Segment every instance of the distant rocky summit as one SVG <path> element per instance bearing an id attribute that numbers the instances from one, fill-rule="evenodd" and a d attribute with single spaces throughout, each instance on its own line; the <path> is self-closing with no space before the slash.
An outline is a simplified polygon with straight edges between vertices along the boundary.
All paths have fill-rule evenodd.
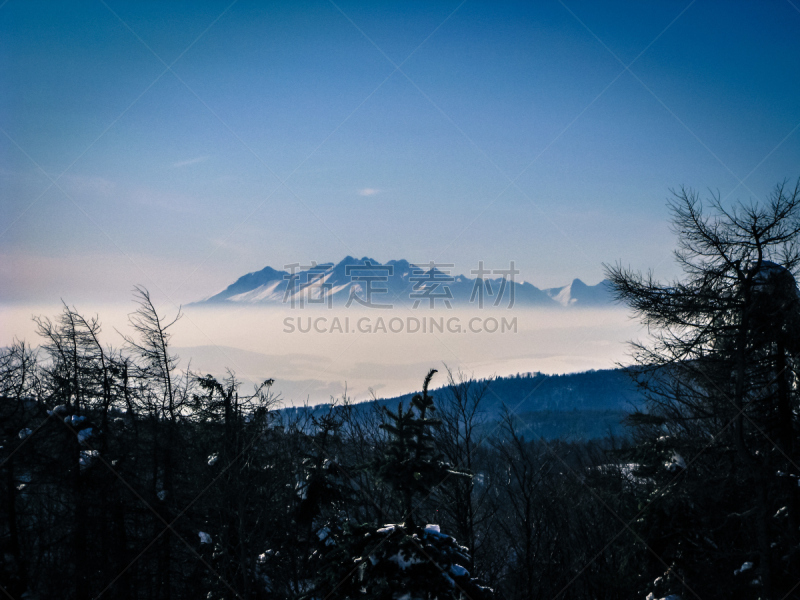
<path id="1" fill-rule="evenodd" d="M 591 287 L 577 278 L 564 287 L 540 289 L 529 283 L 516 281 L 513 274 L 489 269 L 473 278 L 455 274 L 444 265 L 414 265 L 405 260 L 391 260 L 384 264 L 367 257 L 359 259 L 348 256 L 337 264 L 330 263 L 294 266 L 282 271 L 269 267 L 243 276 L 219 293 L 194 304 L 203 305 L 234 303 L 240 304 L 338 307 L 404 305 L 414 308 L 480 308 L 539 307 L 602 307 L 614 304 L 609 283 L 606 279 Z"/>

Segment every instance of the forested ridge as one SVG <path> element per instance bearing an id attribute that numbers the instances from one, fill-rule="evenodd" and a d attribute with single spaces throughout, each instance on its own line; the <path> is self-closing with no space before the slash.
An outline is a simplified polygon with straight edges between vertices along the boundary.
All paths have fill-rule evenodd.
<path id="1" fill-rule="evenodd" d="M 478 380 L 476 383 L 487 387 L 481 409 L 493 417 L 500 416 L 504 406 L 513 407 L 516 412 L 595 410 L 624 410 L 628 412 L 643 405 L 644 397 L 630 375 L 633 368 L 625 368 L 593 370 L 578 373 L 548 374 L 533 372 Z M 391 407 L 401 401 L 409 401 L 415 394 L 409 394 L 377 401 Z"/>
<path id="2" fill-rule="evenodd" d="M 521 428 L 531 435 L 548 439 L 563 438 L 573 440 L 602 438 L 607 436 L 624 437 L 628 434 L 622 422 L 631 411 L 644 406 L 645 397 L 635 384 L 631 367 L 564 374 L 548 374 L 533 372 L 474 380 L 472 385 L 483 389 L 480 412 L 484 428 L 496 429 L 504 418 L 506 409 L 516 414 Z M 391 398 L 380 398 L 354 404 L 353 410 L 375 411 L 376 406 L 395 407 L 401 402 L 409 403 L 415 392 Z M 292 418 L 323 414 L 330 410 L 330 403 L 286 407 L 279 410 L 292 414 Z M 449 394 L 450 385 L 440 385 L 432 394 Z"/>

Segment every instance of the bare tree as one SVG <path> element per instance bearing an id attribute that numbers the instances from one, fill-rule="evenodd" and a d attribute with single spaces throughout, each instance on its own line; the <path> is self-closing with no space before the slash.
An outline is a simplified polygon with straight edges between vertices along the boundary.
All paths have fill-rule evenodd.
<path id="1" fill-rule="evenodd" d="M 471 552 L 470 569 L 474 571 L 477 563 L 479 567 L 483 556 L 483 544 L 491 542 L 489 530 L 495 511 L 491 501 L 490 489 L 485 483 L 485 454 L 487 450 L 483 445 L 488 435 L 487 417 L 483 407 L 490 380 L 479 381 L 459 370 L 455 372 L 446 366 L 448 383 L 441 393 L 437 394 L 437 408 L 442 424 L 436 431 L 436 444 L 450 464 L 469 476 L 449 476 L 441 486 L 442 507 L 453 526 L 456 537 L 469 547 Z"/>
<path id="2" fill-rule="evenodd" d="M 150 499 L 158 509 L 162 521 L 168 523 L 172 521 L 176 507 L 175 488 L 176 453 L 179 432 L 177 426 L 178 417 L 188 400 L 186 394 L 181 394 L 180 382 L 176 374 L 178 357 L 169 352 L 170 335 L 169 330 L 181 317 L 180 309 L 172 320 L 165 321 L 158 313 L 147 290 L 139 286 L 135 286 L 135 295 L 138 305 L 138 309 L 129 315 L 129 321 L 137 336 L 122 335 L 128 350 L 137 357 L 136 366 L 136 378 L 147 383 L 142 398 L 156 433 L 152 449 L 153 476 L 151 484 Z M 171 533 L 160 537 L 158 574 L 156 578 L 159 598 L 169 600 L 172 594 L 173 559 L 172 554 L 173 539 Z M 154 520 L 154 534 L 160 534 L 163 523 Z"/>

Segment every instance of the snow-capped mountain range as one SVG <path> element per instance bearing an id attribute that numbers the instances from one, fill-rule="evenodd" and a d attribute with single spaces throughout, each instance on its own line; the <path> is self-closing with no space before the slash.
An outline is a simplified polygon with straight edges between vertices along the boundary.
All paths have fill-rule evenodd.
<path id="1" fill-rule="evenodd" d="M 300 265 L 284 270 L 277 270 L 270 267 L 242 276 L 222 291 L 193 305 L 246 304 L 279 306 L 332 307 L 376 305 L 408 306 L 414 308 L 453 308 L 490 307 L 507 308 L 511 305 L 518 307 L 600 307 L 614 305 L 610 285 L 606 279 L 591 287 L 577 278 L 563 287 L 543 289 L 488 270 L 484 276 L 472 278 L 455 274 L 444 266 L 416 265 L 404 260 L 391 260 L 384 264 L 367 257 L 359 259 L 348 256 L 337 264 Z"/>

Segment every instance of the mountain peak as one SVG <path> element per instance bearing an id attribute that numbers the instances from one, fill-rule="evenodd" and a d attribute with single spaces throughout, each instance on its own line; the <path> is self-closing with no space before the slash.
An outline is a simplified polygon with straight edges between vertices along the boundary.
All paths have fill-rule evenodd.
<path id="1" fill-rule="evenodd" d="M 378 265 L 382 264 L 380 262 L 366 256 L 360 259 L 348 255 L 338 263 L 334 267 L 338 269 L 340 267 L 356 265 L 363 265 L 368 261 L 373 264 Z"/>
<path id="2" fill-rule="evenodd" d="M 432 274 L 430 263 L 411 263 L 403 259 L 381 262 L 367 256 L 359 259 L 347 254 L 339 263 L 322 263 L 293 269 L 294 278 L 285 270 L 277 270 L 269 266 L 241 277 L 221 292 L 199 303 L 242 303 L 281 306 L 289 295 L 299 302 L 312 302 L 305 297 L 318 298 L 320 293 L 327 293 L 332 305 L 342 306 L 353 298 L 363 298 L 365 281 L 376 283 L 373 292 L 379 294 L 371 301 L 381 304 L 430 308 L 456 307 L 463 308 L 477 308 L 475 290 L 480 289 L 489 294 L 490 299 L 483 298 L 483 306 L 508 306 L 512 289 L 516 305 L 521 307 L 540 306 L 608 306 L 613 304 L 613 296 L 607 279 L 592 287 L 576 277 L 566 286 L 541 290 L 529 283 L 520 281 L 508 282 L 514 288 L 481 285 L 475 278 L 440 270 L 434 265 Z M 504 298 L 494 298 L 492 290 L 503 289 Z M 430 283 L 410 286 L 421 279 Z M 290 284 L 293 289 L 286 296 Z M 368 262 L 371 266 L 364 269 Z"/>

